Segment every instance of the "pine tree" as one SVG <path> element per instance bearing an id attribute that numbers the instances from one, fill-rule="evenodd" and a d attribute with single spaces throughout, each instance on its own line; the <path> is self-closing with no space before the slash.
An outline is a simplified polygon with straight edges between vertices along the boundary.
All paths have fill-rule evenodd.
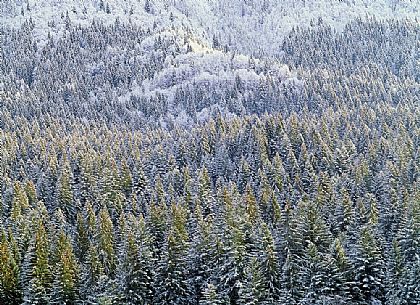
<path id="1" fill-rule="evenodd" d="M 301 242 L 297 232 L 294 229 L 294 219 L 289 203 L 286 203 L 284 210 L 282 214 L 281 226 L 279 226 L 279 232 L 276 236 L 275 243 L 280 250 L 281 248 L 282 260 L 279 262 L 280 266 L 280 303 L 291 304 L 295 304 L 297 299 L 296 283 L 297 277 L 297 262 L 299 250 L 301 250 Z"/>
<path id="2" fill-rule="evenodd" d="M 312 194 L 313 190 L 313 186 L 315 181 L 315 175 L 313 167 L 310 160 L 310 155 L 309 157 L 308 151 L 304 142 L 303 142 L 301 147 L 300 150 L 299 163 L 301 174 L 301 179 L 302 187 L 303 191 L 307 194 Z"/>
<path id="3" fill-rule="evenodd" d="M 153 282 L 155 277 L 154 262 L 151 249 L 151 239 L 147 231 L 145 220 L 141 217 L 137 220 L 132 216 L 128 216 L 129 226 L 124 233 L 124 245 L 122 253 L 122 260 L 118 268 L 117 275 L 120 295 L 119 302 L 126 304 L 151 304 L 154 292 Z"/>
<path id="4" fill-rule="evenodd" d="M 217 264 L 220 257 L 217 250 L 219 241 L 217 235 L 218 228 L 215 223 L 220 221 L 218 220 L 214 220 L 210 217 L 204 218 L 201 209 L 201 205 L 197 204 L 194 213 L 194 217 L 191 217 L 192 227 L 189 231 L 192 238 L 190 255 L 191 257 L 191 265 L 190 282 L 194 292 L 196 301 L 197 302 L 204 300 L 210 301 L 205 295 L 206 291 L 215 285 L 209 283 L 213 281 L 214 271 L 217 267 Z M 214 285 L 209 287 L 208 285 Z"/>
<path id="5" fill-rule="evenodd" d="M 269 228 L 264 222 L 262 227 L 263 233 L 263 240 L 262 257 L 259 261 L 260 270 L 262 277 L 262 281 L 261 302 L 267 304 L 272 304 L 278 302 L 279 298 L 281 285 L 280 280 L 280 266 L 278 260 L 278 254 L 274 240 Z"/>
<path id="6" fill-rule="evenodd" d="M 199 183 L 198 188 L 198 199 L 202 207 L 203 215 L 205 217 L 213 213 L 214 207 L 213 208 L 214 202 L 214 200 L 212 196 L 211 184 L 209 174 L 205 166 L 202 170 L 198 183 Z"/>
<path id="7" fill-rule="evenodd" d="M 279 193 L 283 191 L 284 184 L 286 177 L 286 173 L 281 156 L 277 153 L 274 157 L 272 161 L 273 169 L 273 176 L 271 177 L 272 181 L 273 188 Z"/>
<path id="8" fill-rule="evenodd" d="M 50 292 L 52 281 L 52 273 L 50 261 L 50 248 L 49 241 L 44 224 L 38 219 L 36 226 L 36 230 L 35 235 L 25 255 L 24 262 L 22 268 L 22 287 L 28 287 L 24 290 L 24 294 L 23 298 L 24 304 L 47 304 L 50 300 Z"/>
<path id="9" fill-rule="evenodd" d="M 401 253 L 401 249 L 398 244 L 397 240 L 394 239 L 392 246 L 392 255 L 389 260 L 389 265 L 387 269 L 387 279 L 386 296 L 387 304 L 402 304 L 403 302 L 402 289 L 403 291 L 403 285 L 402 278 L 403 280 L 404 267 Z"/>
<path id="10" fill-rule="evenodd" d="M 365 226 L 361 231 L 357 247 L 358 251 L 356 256 L 352 259 L 354 266 L 354 280 L 355 286 L 352 287 L 352 296 L 362 302 L 384 301 L 384 276 L 385 264 L 384 264 L 381 246 L 375 234 L 370 226 Z"/>
<path id="11" fill-rule="evenodd" d="M 35 206 L 35 205 L 37 202 L 37 193 L 36 188 L 33 182 L 33 181 L 30 180 L 26 182 L 25 187 L 25 192 L 27 196 L 28 200 L 29 206 Z"/>
<path id="12" fill-rule="evenodd" d="M 172 204 L 171 210 L 172 214 L 172 225 L 169 232 L 166 246 L 167 248 L 165 253 L 158 265 L 160 276 L 157 286 L 156 299 L 155 304 L 189 304 L 191 301 L 190 293 L 191 295 L 190 287 L 188 282 L 189 268 L 186 259 L 188 253 L 189 245 L 188 239 L 189 239 L 188 233 L 186 229 L 187 214 L 185 209 L 178 205 Z"/>
<path id="13" fill-rule="evenodd" d="M 250 224 L 254 224 L 259 220 L 260 214 L 255 196 L 252 190 L 250 185 L 248 184 L 246 187 L 245 191 L 244 200 L 246 216 L 247 216 L 247 220 Z"/>
<path id="14" fill-rule="evenodd" d="M 104 269 L 101 262 L 99 256 L 98 249 L 95 245 L 90 245 L 88 250 L 82 272 L 81 271 L 82 280 L 81 291 L 82 299 L 88 299 L 90 296 L 94 298 L 98 289 L 97 287 L 100 281 L 100 277 L 104 277 Z"/>
<path id="15" fill-rule="evenodd" d="M 245 281 L 245 272 L 247 255 L 246 250 L 246 236 L 241 225 L 241 219 L 239 219 L 235 216 L 232 201 L 231 194 L 225 190 L 224 198 L 225 204 L 225 210 L 224 215 L 226 224 L 224 230 L 221 258 L 217 272 L 218 283 L 217 287 L 221 298 L 229 300 L 230 304 L 238 304 L 240 297 L 239 292 L 243 281 Z"/>
<path id="16" fill-rule="evenodd" d="M 152 12 L 152 5 L 151 0 L 145 0 L 145 3 L 144 8 L 147 13 L 151 14 Z"/>
<path id="17" fill-rule="evenodd" d="M 212 284 L 207 284 L 207 287 L 204 289 L 203 294 L 203 298 L 199 301 L 199 305 L 219 305 L 226 304 L 219 296 L 217 292 L 216 287 Z"/>
<path id="18" fill-rule="evenodd" d="M 313 243 L 317 248 L 317 250 L 324 252 L 328 250 L 331 240 L 331 235 L 325 222 L 321 210 L 318 204 L 307 201 L 303 201 L 299 203 L 297 208 L 299 211 L 299 218 L 297 224 L 297 230 L 305 237 L 306 241 Z"/>
<path id="19" fill-rule="evenodd" d="M 347 304 L 348 300 L 342 290 L 343 279 L 339 270 L 334 262 L 334 259 L 327 254 L 322 254 L 318 252 L 316 245 L 310 242 L 304 256 L 300 271 L 300 277 L 303 279 L 301 283 L 307 288 L 301 303 L 308 304 L 328 303 L 339 304 Z"/>
<path id="20" fill-rule="evenodd" d="M 79 212 L 76 217 L 76 253 L 79 261 L 84 261 L 90 244 L 88 227 L 87 222 L 84 218 L 84 216 Z"/>
<path id="21" fill-rule="evenodd" d="M 239 305 L 252 304 L 254 305 L 263 303 L 265 302 L 261 302 L 261 295 L 263 290 L 262 275 L 255 257 L 253 257 L 246 266 L 244 280 L 237 283 L 238 291 L 238 298 L 236 302 Z"/>
<path id="22" fill-rule="evenodd" d="M 3 231 L 1 236 L 0 245 L 0 303 L 7 304 L 16 305 L 21 303 L 21 287 L 19 287 L 19 268 L 18 263 L 15 259 L 15 256 L 7 239 L 5 231 Z"/>
<path id="23" fill-rule="evenodd" d="M 98 242 L 99 254 L 100 260 L 104 269 L 105 274 L 111 276 L 114 274 L 117 262 L 117 259 L 115 249 L 114 229 L 112 221 L 106 208 L 104 208 L 99 212 L 98 238 Z"/>
<path id="24" fill-rule="evenodd" d="M 75 220 L 76 213 L 75 209 L 76 205 L 73 201 L 73 193 L 71 187 L 71 179 L 72 181 L 70 165 L 66 160 L 62 169 L 62 171 L 58 181 L 57 192 L 58 206 L 64 213 L 67 218 L 71 222 Z"/>
<path id="25" fill-rule="evenodd" d="M 12 202 L 11 215 L 12 220 L 16 221 L 19 217 L 20 216 L 29 208 L 29 200 L 22 186 L 19 182 L 15 182 L 14 187 L 14 194 Z"/>
<path id="26" fill-rule="evenodd" d="M 163 253 L 165 241 L 167 237 L 168 223 L 168 213 L 167 209 L 166 202 L 163 202 L 159 205 L 157 205 L 152 202 L 150 209 L 150 213 L 148 221 L 148 225 L 152 239 L 153 246 L 152 247 L 154 254 L 154 258 L 157 260 L 161 260 Z"/>
<path id="27" fill-rule="evenodd" d="M 394 282 L 399 286 L 394 291 L 393 299 L 408 304 L 416 304 L 420 299 L 419 285 L 420 263 L 420 259 L 417 251 L 420 239 L 420 216 L 418 204 L 414 203 L 418 200 L 414 196 L 414 199 L 410 199 L 407 205 L 406 210 L 403 216 L 400 229 L 397 235 L 397 244 L 394 244 L 394 265 L 392 270 L 394 273 Z"/>
<path id="28" fill-rule="evenodd" d="M 124 161 L 121 166 L 120 182 L 121 184 L 120 188 L 124 193 L 126 197 L 128 197 L 130 193 L 131 194 L 133 186 L 133 181 L 131 173 L 129 168 L 126 162 Z"/>
<path id="29" fill-rule="evenodd" d="M 54 278 L 52 288 L 51 304 L 76 304 L 78 301 L 79 269 L 70 239 L 62 230 L 59 235 L 54 273 L 53 272 Z"/>

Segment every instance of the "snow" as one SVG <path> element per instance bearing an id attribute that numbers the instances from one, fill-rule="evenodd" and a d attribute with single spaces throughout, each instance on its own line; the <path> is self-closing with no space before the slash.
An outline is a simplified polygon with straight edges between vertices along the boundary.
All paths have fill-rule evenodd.
<path id="1" fill-rule="evenodd" d="M 420 13 L 420 1 L 410 0 L 347 0 L 343 1 L 331 0 L 304 0 L 306 1 L 286 0 L 247 1 L 241 0 L 208 0 L 204 1 L 190 0 L 154 0 L 152 14 L 147 13 L 144 8 L 144 0 L 104 0 L 104 4 L 109 4 L 110 14 L 100 9 L 100 0 L 29 0 L 30 11 L 26 11 L 26 1 L 20 0 L 2 0 L 0 4 L 1 19 L 0 24 L 4 26 L 18 27 L 26 20 L 32 18 L 36 26 L 34 35 L 39 43 L 46 39 L 49 31 L 60 35 L 64 28 L 65 19 L 60 16 L 68 14 L 71 21 L 84 26 L 90 24 L 93 19 L 99 19 L 106 23 L 113 23 L 117 17 L 123 22 L 133 22 L 146 28 L 154 28 L 163 29 L 174 28 L 186 30 L 192 33 L 196 40 L 191 42 L 191 46 L 194 52 L 201 53 L 209 52 L 213 37 L 218 37 L 222 46 L 228 44 L 231 50 L 235 50 L 245 54 L 260 54 L 278 55 L 282 38 L 295 26 L 303 27 L 310 26 L 311 20 L 322 18 L 323 22 L 331 25 L 339 31 L 350 21 L 356 18 L 370 16 L 380 19 L 395 18 L 409 18 L 416 21 Z M 49 21 L 54 21 L 55 28 L 48 26 Z M 23 8 L 24 16 L 20 15 Z"/>
<path id="2" fill-rule="evenodd" d="M 144 8 L 144 0 L 104 0 L 104 5 L 109 5 L 110 13 L 100 7 L 100 0 L 29 0 L 29 12 L 25 0 L 3 0 L 0 4 L 1 17 L 0 25 L 7 27 L 18 27 L 31 18 L 35 25 L 32 35 L 40 46 L 45 45 L 49 33 L 56 39 L 65 33 L 65 22 L 67 13 L 72 23 L 87 26 L 97 19 L 107 24 L 113 24 L 117 18 L 124 23 L 133 23 L 139 25 L 145 30 L 150 29 L 150 34 L 137 45 L 133 51 L 142 60 L 147 61 L 155 46 L 158 37 L 174 41 L 172 46 L 174 55 L 167 55 L 162 70 L 157 70 L 153 76 L 135 84 L 119 97 L 119 102 L 123 103 L 133 96 L 151 97 L 160 94 L 166 95 L 170 108 L 178 88 L 190 88 L 196 86 L 217 89 L 222 83 L 225 88 L 234 86 L 238 77 L 245 88 L 254 87 L 270 78 L 301 87 L 302 83 L 287 66 L 276 63 L 270 63 L 268 68 L 266 60 L 254 59 L 253 53 L 259 58 L 266 56 L 279 56 L 283 37 L 294 27 L 310 26 L 311 22 L 321 17 L 324 23 L 330 24 L 340 31 L 351 19 L 367 16 L 382 18 L 394 17 L 415 19 L 420 9 L 419 1 L 401 1 L 394 7 L 394 1 L 384 0 L 372 1 L 362 0 L 334 1 L 330 0 L 316 1 L 277 0 L 255 1 L 233 0 L 209 0 L 205 1 L 189 0 L 154 0 L 151 13 L 147 13 Z M 123 56 L 128 50 L 107 49 L 107 52 Z M 94 73 L 101 70 L 101 63 L 97 63 L 87 68 Z M 213 48 L 213 36 L 217 39 L 221 48 Z M 174 113 L 181 122 L 186 120 L 182 113 Z M 175 52 L 176 46 L 181 47 L 182 52 Z M 199 117 L 207 117 L 208 113 L 203 112 Z"/>

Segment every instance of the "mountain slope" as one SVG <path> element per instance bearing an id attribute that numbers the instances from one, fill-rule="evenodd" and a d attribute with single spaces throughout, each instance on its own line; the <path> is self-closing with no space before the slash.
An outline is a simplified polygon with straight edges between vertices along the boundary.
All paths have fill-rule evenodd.
<path id="1" fill-rule="evenodd" d="M 311 0 L 288 0 L 284 1 L 272 0 L 257 1 L 253 0 L 208 0 L 204 1 L 188 0 L 173 0 L 169 1 L 157 0 L 93 0 L 89 1 L 73 0 L 65 0 L 61 1 L 53 0 L 6 0 L 0 3 L 1 21 L 2 25 L 19 26 L 30 17 L 34 20 L 36 27 L 36 36 L 39 41 L 44 40 L 48 31 L 60 33 L 65 23 L 65 16 L 67 12 L 72 22 L 86 26 L 94 19 L 99 19 L 105 22 L 114 22 L 116 17 L 125 22 L 131 21 L 143 27 L 166 28 L 172 27 L 188 29 L 207 44 L 224 46 L 243 53 L 254 54 L 277 55 L 283 36 L 296 26 L 305 27 L 310 26 L 311 21 L 321 18 L 326 23 L 340 30 L 352 19 L 369 16 L 373 16 L 380 19 L 393 18 L 409 18 L 414 20 L 420 13 L 420 2 L 412 0 L 348 0 L 344 1 L 330 0 L 317 1 Z"/>

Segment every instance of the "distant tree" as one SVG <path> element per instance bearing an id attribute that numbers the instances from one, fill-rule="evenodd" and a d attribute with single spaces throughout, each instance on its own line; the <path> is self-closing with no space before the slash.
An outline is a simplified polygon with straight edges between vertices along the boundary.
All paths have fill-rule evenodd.
<path id="1" fill-rule="evenodd" d="M 152 12 L 152 4 L 151 0 L 145 0 L 144 8 L 147 13 L 151 14 Z"/>
<path id="2" fill-rule="evenodd" d="M 217 49 L 218 47 L 219 49 L 220 45 L 219 39 L 215 34 L 213 35 L 212 44 L 213 48 Z"/>

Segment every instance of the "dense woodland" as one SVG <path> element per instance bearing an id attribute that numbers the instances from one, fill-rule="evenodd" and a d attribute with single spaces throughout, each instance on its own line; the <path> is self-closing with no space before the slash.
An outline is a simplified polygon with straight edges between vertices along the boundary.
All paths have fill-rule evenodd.
<path id="1" fill-rule="evenodd" d="M 247 68 L 267 75 L 259 84 L 249 84 L 237 74 L 233 82 L 214 82 L 205 86 L 193 84 L 178 87 L 174 97 L 139 92 L 126 99 L 120 99 L 135 83 L 139 84 L 161 70 L 167 57 L 191 52 L 188 34 L 162 34 L 118 22 L 109 26 L 96 22 L 87 28 L 74 26 L 69 18 L 64 36 L 39 47 L 32 39 L 33 22 L 27 21 L 20 30 L 0 29 L 2 43 L 0 69 L 0 304 L 351 304 L 420 304 L 420 221 L 419 160 L 420 111 L 419 25 L 408 21 L 356 20 L 338 33 L 320 20 L 314 20 L 309 29 L 294 29 L 279 47 L 279 57 L 259 60 L 250 59 Z M 270 68 L 276 62 L 286 63 L 298 75 L 293 80 L 271 73 Z M 152 36 L 155 40 L 148 52 L 139 51 L 138 43 Z M 178 123 L 169 114 L 188 113 L 188 127 Z M 196 115 L 208 108 L 209 116 L 203 123 Z M 169 80 L 175 82 L 184 76 L 174 73 Z"/>

